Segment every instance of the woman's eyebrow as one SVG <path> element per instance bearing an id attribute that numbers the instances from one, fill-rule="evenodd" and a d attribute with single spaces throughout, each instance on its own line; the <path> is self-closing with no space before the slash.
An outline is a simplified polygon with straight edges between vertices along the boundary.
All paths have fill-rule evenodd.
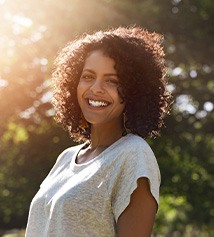
<path id="1" fill-rule="evenodd" d="M 107 73 L 103 75 L 108 76 L 113 76 L 117 77 L 119 76 L 115 73 Z"/>
<path id="2" fill-rule="evenodd" d="M 83 69 L 83 72 L 86 72 L 84 71 L 89 72 L 95 74 L 95 72 L 93 70 L 89 69 Z"/>
<path id="3" fill-rule="evenodd" d="M 103 75 L 106 76 L 113 76 L 117 77 L 119 76 L 115 73 L 107 73 Z M 86 69 L 88 68 L 84 69 L 83 68 L 83 72 L 89 72 L 95 74 L 96 74 L 95 71 L 94 71 L 90 69 Z"/>

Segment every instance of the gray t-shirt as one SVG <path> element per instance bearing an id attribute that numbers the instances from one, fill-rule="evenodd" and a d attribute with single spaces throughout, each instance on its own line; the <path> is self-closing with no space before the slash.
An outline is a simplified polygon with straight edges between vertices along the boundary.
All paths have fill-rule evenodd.
<path id="1" fill-rule="evenodd" d="M 150 147 L 140 136 L 129 134 L 117 140 L 117 141 L 92 160 L 82 164 L 75 164 L 76 156 L 84 144 L 66 149 L 58 158 L 54 166 L 46 178 L 41 185 L 39 191 L 33 199 L 31 204 L 26 232 L 26 237 L 112 237 L 117 236 L 116 224 L 119 217 L 128 205 L 130 201 L 130 196 L 137 186 L 137 180 L 141 177 L 148 177 L 151 192 L 158 204 L 159 196 L 160 174 L 156 159 Z"/>

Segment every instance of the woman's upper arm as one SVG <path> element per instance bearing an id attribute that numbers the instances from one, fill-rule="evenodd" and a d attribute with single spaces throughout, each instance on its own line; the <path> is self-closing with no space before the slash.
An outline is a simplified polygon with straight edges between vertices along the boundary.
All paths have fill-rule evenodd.
<path id="1" fill-rule="evenodd" d="M 137 182 L 138 182 L 138 186 L 134 191 L 131 196 L 130 202 L 126 209 L 122 213 L 119 218 L 117 224 L 118 237 L 151 237 L 152 229 L 155 217 L 157 210 L 157 203 L 152 195 L 150 191 L 149 182 L 147 178 L 139 178 Z"/>

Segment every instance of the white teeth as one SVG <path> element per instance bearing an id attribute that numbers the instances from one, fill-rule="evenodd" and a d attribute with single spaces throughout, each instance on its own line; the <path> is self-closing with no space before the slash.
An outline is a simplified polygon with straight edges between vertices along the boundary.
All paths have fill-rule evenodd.
<path id="1" fill-rule="evenodd" d="M 102 101 L 98 101 L 90 100 L 89 98 L 89 103 L 91 106 L 98 107 L 103 107 L 108 105 L 108 104 Z"/>

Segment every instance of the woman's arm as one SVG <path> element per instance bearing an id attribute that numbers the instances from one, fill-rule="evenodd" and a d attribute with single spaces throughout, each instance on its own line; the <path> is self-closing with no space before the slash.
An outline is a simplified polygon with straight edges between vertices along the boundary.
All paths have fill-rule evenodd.
<path id="1" fill-rule="evenodd" d="M 140 178 L 138 181 L 138 185 L 134 192 L 132 193 L 130 202 L 126 209 L 124 211 L 120 216 L 117 223 L 118 235 L 118 237 L 151 237 L 152 229 L 157 209 L 157 203 L 152 195 L 150 191 L 149 183 L 147 178 Z"/>

